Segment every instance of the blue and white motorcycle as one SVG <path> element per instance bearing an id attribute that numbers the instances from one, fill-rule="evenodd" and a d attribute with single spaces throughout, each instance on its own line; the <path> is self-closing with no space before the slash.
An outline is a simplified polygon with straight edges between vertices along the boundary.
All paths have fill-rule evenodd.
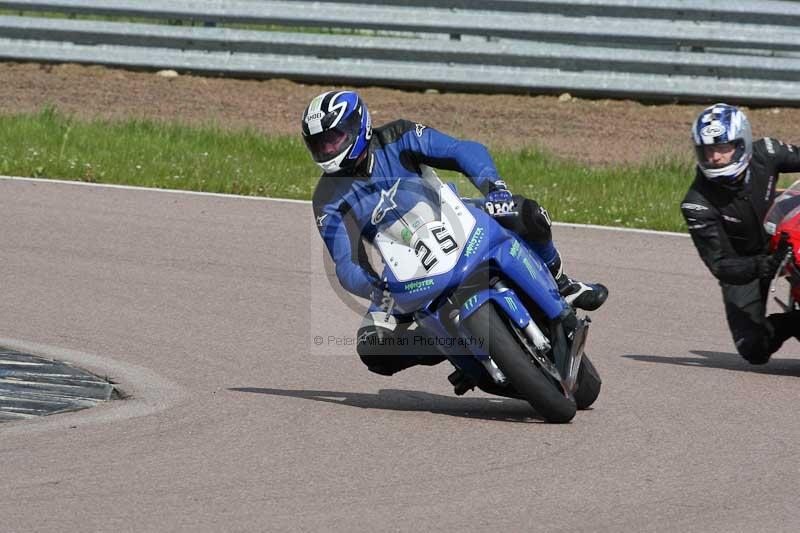
<path id="1" fill-rule="evenodd" d="M 456 394 L 462 394 L 476 386 L 488 393 L 526 400 L 547 422 L 568 423 L 579 409 L 586 409 L 597 399 L 602 381 L 584 351 L 590 321 L 587 317 L 579 318 L 559 294 L 554 279 L 541 259 L 517 236 L 504 228 L 481 208 L 461 199 L 454 184 L 444 184 L 433 172 L 426 172 L 424 179 L 399 179 L 392 187 L 390 203 L 375 221 L 377 230 L 374 241 L 384 260 L 383 277 L 393 298 L 393 311 L 410 315 L 427 331 L 457 370 Z"/>

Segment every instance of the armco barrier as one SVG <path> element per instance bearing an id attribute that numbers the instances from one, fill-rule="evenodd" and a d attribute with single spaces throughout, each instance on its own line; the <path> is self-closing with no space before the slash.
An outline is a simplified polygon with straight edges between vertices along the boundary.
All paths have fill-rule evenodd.
<path id="1" fill-rule="evenodd" d="M 71 62 L 220 73 L 240 76 L 278 77 L 331 84 L 347 83 L 502 92 L 569 92 L 592 96 L 630 97 L 660 100 L 705 100 L 717 98 L 752 104 L 800 104 L 800 2 L 785 1 L 579 0 L 445 0 L 441 2 L 385 0 L 366 4 L 340 2 L 167 0 L 144 2 L 129 0 L 0 0 L 0 59 L 20 61 Z M 148 23 L 127 22 L 142 19 Z"/>

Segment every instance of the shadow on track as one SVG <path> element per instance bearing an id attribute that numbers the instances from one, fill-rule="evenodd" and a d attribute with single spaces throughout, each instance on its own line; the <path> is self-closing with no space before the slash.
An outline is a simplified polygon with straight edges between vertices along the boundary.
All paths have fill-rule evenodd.
<path id="1" fill-rule="evenodd" d="M 671 357 L 647 355 L 624 355 L 623 357 L 639 361 L 670 364 L 682 366 L 688 366 L 723 369 L 736 371 L 784 376 L 800 377 L 800 360 L 794 359 L 772 359 L 765 365 L 751 365 L 736 353 L 717 352 L 698 350 L 693 350 L 689 352 L 699 357 Z"/>
<path id="2" fill-rule="evenodd" d="M 377 394 L 369 393 L 345 392 L 317 390 L 293 390 L 247 387 L 227 389 L 233 391 L 291 397 L 366 409 L 425 412 L 466 418 L 508 422 L 531 423 L 544 422 L 527 403 L 519 400 L 500 398 L 460 398 L 407 390 L 381 389 Z"/>

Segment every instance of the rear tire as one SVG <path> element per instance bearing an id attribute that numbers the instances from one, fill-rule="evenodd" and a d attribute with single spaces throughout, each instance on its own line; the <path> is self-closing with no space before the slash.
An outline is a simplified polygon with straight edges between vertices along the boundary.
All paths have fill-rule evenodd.
<path id="1" fill-rule="evenodd" d="M 581 365 L 578 372 L 577 381 L 577 388 L 574 394 L 577 409 L 581 410 L 589 408 L 596 400 L 600 392 L 602 381 L 596 369 L 585 352 L 581 359 Z"/>
<path id="2" fill-rule="evenodd" d="M 567 423 L 576 415 L 576 403 L 572 397 L 566 397 L 548 374 L 535 363 L 526 350 L 522 347 L 492 304 L 484 304 L 465 320 L 465 325 L 472 335 L 485 340 L 487 351 L 517 392 L 547 421 L 553 423 Z"/>

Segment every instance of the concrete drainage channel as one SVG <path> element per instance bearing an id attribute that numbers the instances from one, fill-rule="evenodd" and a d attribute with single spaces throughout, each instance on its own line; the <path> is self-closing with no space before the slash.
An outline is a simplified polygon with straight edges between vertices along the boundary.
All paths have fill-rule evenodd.
<path id="1" fill-rule="evenodd" d="M 64 362 L 44 358 L 5 348 L 0 346 L 0 423 L 92 407 L 97 403 L 122 398 L 121 394 L 110 381 Z"/>

